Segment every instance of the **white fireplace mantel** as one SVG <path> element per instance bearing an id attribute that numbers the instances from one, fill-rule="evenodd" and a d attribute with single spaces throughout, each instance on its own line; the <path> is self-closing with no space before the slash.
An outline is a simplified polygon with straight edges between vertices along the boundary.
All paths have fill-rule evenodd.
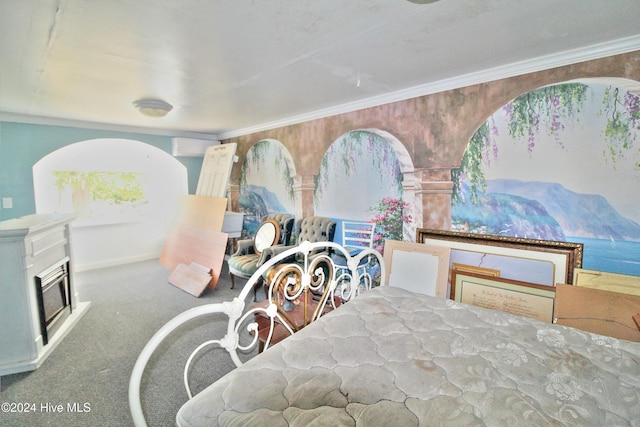
<path id="1" fill-rule="evenodd" d="M 6 221 L 0 222 L 0 375 L 4 375 L 37 369 L 86 312 L 90 305 L 90 302 L 81 302 L 74 286 L 70 225 L 75 216 L 68 214 L 35 214 Z M 35 277 L 49 267 L 69 259 L 69 268 L 71 312 L 48 340 L 47 344 L 43 344 L 38 307 Z"/>

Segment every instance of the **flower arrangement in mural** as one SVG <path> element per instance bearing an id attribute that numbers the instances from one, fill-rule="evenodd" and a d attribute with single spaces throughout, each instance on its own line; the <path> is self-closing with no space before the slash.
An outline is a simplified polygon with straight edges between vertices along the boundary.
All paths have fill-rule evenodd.
<path id="1" fill-rule="evenodd" d="M 411 223 L 412 219 L 411 215 L 405 213 L 406 209 L 410 208 L 410 205 L 402 200 L 389 197 L 384 197 L 368 210 L 378 213 L 367 222 L 376 224 L 374 240 L 373 244 L 374 248 L 382 253 L 385 240 L 403 240 L 403 227 L 405 223 L 407 224 Z"/>

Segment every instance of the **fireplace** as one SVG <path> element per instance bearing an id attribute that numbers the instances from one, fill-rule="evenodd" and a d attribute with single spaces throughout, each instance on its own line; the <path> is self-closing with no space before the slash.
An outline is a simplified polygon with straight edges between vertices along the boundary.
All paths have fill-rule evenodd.
<path id="1" fill-rule="evenodd" d="M 0 376 L 37 369 L 86 313 L 90 305 L 89 301 L 81 301 L 75 284 L 71 242 L 71 223 L 76 216 L 72 214 L 55 213 L 51 214 L 35 214 L 0 222 Z"/>
<path id="2" fill-rule="evenodd" d="M 69 259 L 67 258 L 39 273 L 35 277 L 36 292 L 40 322 L 40 327 L 43 341 L 43 345 L 47 345 L 50 339 L 58 328 L 64 323 L 64 320 L 72 313 L 71 282 L 69 272 Z"/>

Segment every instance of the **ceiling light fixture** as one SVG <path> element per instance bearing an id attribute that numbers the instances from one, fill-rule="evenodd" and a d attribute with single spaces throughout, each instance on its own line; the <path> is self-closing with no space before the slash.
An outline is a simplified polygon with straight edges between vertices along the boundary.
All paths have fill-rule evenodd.
<path id="1" fill-rule="evenodd" d="M 415 4 L 426 4 L 433 3 L 439 0 L 406 0 L 408 1 Z"/>
<path id="2" fill-rule="evenodd" d="M 140 112 L 142 114 L 149 117 L 164 117 L 173 109 L 172 105 L 162 100 L 154 99 L 141 99 L 133 102 L 134 107 L 137 108 Z"/>

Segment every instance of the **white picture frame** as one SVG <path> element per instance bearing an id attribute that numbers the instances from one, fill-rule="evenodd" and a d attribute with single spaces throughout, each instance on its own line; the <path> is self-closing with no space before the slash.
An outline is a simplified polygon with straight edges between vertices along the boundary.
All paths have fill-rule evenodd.
<path id="1" fill-rule="evenodd" d="M 447 294 L 450 250 L 444 247 L 432 246 L 410 242 L 390 240 L 386 240 L 384 247 L 384 261 L 386 273 L 385 283 L 389 286 L 399 287 L 417 293 L 443 298 L 447 298 Z"/>

